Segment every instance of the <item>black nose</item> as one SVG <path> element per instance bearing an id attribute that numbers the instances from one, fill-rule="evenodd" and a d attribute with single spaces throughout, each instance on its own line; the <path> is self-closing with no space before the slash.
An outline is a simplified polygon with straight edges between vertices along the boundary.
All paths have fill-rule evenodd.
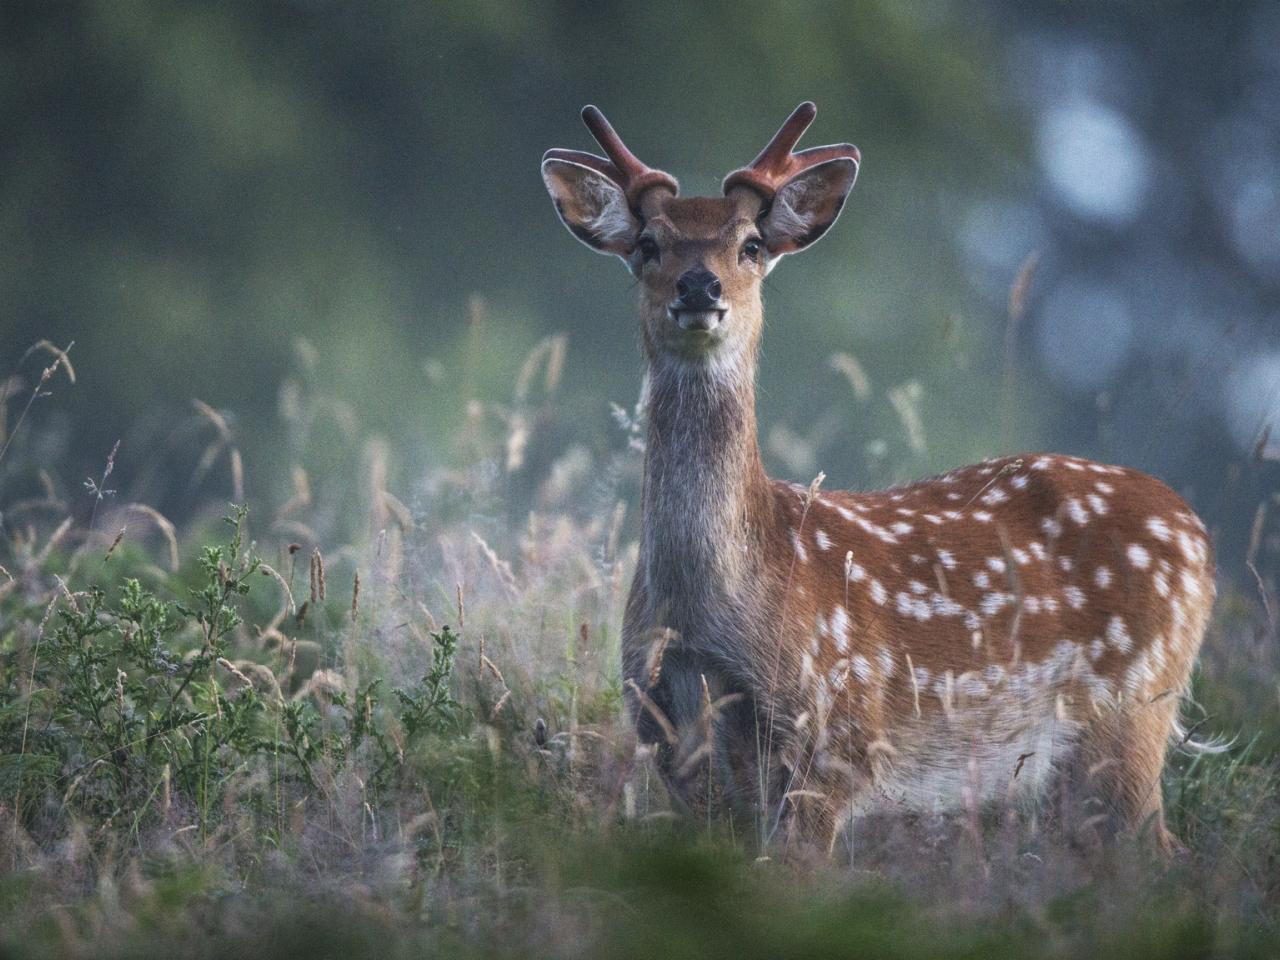
<path id="1" fill-rule="evenodd" d="M 676 282 L 676 289 L 678 297 L 678 305 L 681 309 L 696 310 L 707 310 L 717 306 L 723 293 L 719 278 L 713 273 L 701 266 L 683 273 Z"/>

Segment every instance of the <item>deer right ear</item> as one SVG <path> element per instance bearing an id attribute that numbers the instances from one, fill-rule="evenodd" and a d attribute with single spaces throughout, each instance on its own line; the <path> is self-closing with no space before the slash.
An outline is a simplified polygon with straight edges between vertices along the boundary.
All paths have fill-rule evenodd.
<path id="1" fill-rule="evenodd" d="M 543 161 L 541 169 L 543 179 L 561 220 L 574 236 L 594 250 L 626 259 L 634 249 L 642 224 L 630 209 L 625 193 L 615 182 L 593 169 L 567 160 L 548 158 Z"/>

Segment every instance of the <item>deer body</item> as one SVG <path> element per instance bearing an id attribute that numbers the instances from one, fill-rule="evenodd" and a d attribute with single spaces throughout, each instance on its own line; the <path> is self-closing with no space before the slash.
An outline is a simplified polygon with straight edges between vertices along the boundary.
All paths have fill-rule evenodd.
<path id="1" fill-rule="evenodd" d="M 814 111 L 803 104 L 752 166 L 728 177 L 725 198 L 679 198 L 673 178 L 639 164 L 593 107 L 583 113 L 610 158 L 551 150 L 543 173 L 563 221 L 588 245 L 623 257 L 640 279 L 648 413 L 641 552 L 623 626 L 623 668 L 639 736 L 656 745 L 658 764 L 674 797 L 691 807 L 722 805 L 829 847 L 852 817 L 878 808 L 931 810 L 971 800 L 1040 799 L 1059 778 L 1082 788 L 1090 816 L 1116 830 L 1150 827 L 1162 847 L 1171 843 L 1162 823 L 1159 778 L 1216 589 L 1205 526 L 1175 493 L 1141 472 L 1064 456 L 1031 453 L 966 467 L 920 483 L 868 493 L 822 491 L 768 479 L 757 446 L 753 385 L 762 316 L 760 281 L 782 255 L 807 247 L 835 221 L 857 170 L 858 152 L 847 144 L 791 153 Z"/>

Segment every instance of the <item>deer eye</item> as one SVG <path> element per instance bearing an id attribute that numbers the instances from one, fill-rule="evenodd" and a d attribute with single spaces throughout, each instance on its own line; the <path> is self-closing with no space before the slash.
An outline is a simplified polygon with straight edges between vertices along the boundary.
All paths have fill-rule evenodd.
<path id="1" fill-rule="evenodd" d="M 753 261 L 758 261 L 763 248 L 761 237 L 753 237 L 746 240 L 743 245 L 741 251 L 741 257 Z"/>
<path id="2" fill-rule="evenodd" d="M 642 262 L 648 262 L 657 260 L 659 256 L 659 249 L 657 243 L 651 236 L 644 235 L 639 238 L 638 245 L 638 249 L 641 255 Z"/>

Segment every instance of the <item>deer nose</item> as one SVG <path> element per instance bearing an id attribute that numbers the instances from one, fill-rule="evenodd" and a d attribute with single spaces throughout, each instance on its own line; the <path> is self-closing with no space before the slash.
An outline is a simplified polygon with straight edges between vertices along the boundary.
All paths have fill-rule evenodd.
<path id="1" fill-rule="evenodd" d="M 676 282 L 676 290 L 678 297 L 676 308 L 686 310 L 706 310 L 718 307 L 722 294 L 721 282 L 716 275 L 703 267 L 699 267 L 688 271 L 681 275 Z"/>

